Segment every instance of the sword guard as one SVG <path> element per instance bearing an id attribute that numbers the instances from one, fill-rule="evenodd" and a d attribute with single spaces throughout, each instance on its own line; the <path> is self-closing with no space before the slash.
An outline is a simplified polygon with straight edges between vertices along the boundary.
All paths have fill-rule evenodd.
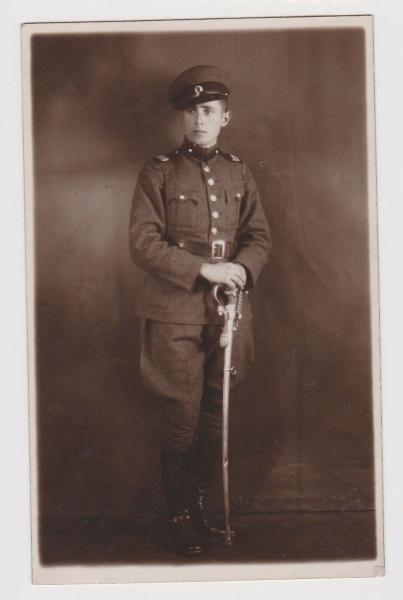
<path id="1" fill-rule="evenodd" d="M 234 376 L 238 375 L 237 374 L 237 370 L 233 365 L 230 369 L 230 374 Z"/>

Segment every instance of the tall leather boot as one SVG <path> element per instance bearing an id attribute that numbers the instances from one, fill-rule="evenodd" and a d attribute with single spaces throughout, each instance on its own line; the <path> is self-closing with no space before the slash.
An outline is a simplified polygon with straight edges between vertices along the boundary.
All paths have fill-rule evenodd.
<path id="1" fill-rule="evenodd" d="M 163 451 L 161 455 L 161 468 L 163 484 L 168 510 L 168 516 L 170 528 L 176 550 L 182 555 L 189 556 L 199 555 L 203 553 L 204 549 L 200 539 L 200 536 L 193 523 L 190 517 L 189 506 L 189 482 L 188 475 L 189 453 L 172 453 Z"/>
<path id="2" fill-rule="evenodd" d="M 209 438 L 201 433 L 195 443 L 192 449 L 190 466 L 191 474 L 190 478 L 192 489 L 190 508 L 191 517 L 197 531 L 204 537 L 215 538 L 223 542 L 225 533 L 225 524 L 222 518 L 220 519 L 210 514 L 207 509 L 207 496 L 213 477 L 218 455 L 220 454 L 221 444 L 221 439 Z M 237 533 L 234 529 L 231 529 L 231 536 L 235 537 Z"/>

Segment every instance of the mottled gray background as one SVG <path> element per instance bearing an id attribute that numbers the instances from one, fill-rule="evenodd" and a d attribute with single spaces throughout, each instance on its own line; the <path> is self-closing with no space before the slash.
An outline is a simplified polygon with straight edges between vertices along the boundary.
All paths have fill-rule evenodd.
<path id="1" fill-rule="evenodd" d="M 32 39 L 33 110 L 34 136 L 39 494 L 41 519 L 50 528 L 94 518 L 147 517 L 164 513 L 158 467 L 158 405 L 142 390 L 138 370 L 138 322 L 132 310 L 137 272 L 128 254 L 128 217 L 136 176 L 144 161 L 181 143 L 177 115 L 167 104 L 166 86 L 180 71 L 195 64 L 216 63 L 232 72 L 232 122 L 222 135 L 222 148 L 241 156 L 250 165 L 260 189 L 273 234 L 273 255 L 253 294 L 258 355 L 248 380 L 234 393 L 231 404 L 231 482 L 234 515 L 307 514 L 373 514 L 374 505 L 366 167 L 364 31 L 359 29 L 182 33 L 178 34 L 38 35 Z M 369 556 L 374 550 L 374 527 L 370 518 L 365 537 L 346 526 L 345 532 L 354 547 L 353 558 Z M 56 560 L 56 545 L 42 539 L 43 560 Z M 211 502 L 220 507 L 219 477 Z M 77 547 L 70 556 L 80 557 Z"/>

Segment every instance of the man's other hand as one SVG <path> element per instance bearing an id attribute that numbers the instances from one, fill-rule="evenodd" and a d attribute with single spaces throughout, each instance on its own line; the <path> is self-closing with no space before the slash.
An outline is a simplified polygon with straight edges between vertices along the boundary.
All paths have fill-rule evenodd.
<path id="1" fill-rule="evenodd" d="M 206 279 L 211 283 L 218 284 L 224 284 L 230 289 L 237 289 L 235 288 L 243 289 L 246 283 L 247 276 L 245 268 L 240 264 L 228 262 L 215 264 L 207 263 L 203 263 L 200 269 L 200 275 Z"/>

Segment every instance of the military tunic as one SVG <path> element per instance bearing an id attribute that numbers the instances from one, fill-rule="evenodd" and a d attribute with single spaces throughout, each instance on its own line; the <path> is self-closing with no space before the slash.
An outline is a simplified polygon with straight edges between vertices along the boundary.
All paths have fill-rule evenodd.
<path id="1" fill-rule="evenodd" d="M 130 222 L 130 247 L 133 260 L 143 271 L 143 279 L 138 287 L 135 310 L 144 321 L 140 365 L 144 384 L 165 401 L 164 446 L 171 451 L 184 452 L 190 447 L 198 427 L 203 428 L 208 438 L 219 438 L 221 431 L 221 397 L 223 352 L 218 344 L 223 319 L 217 314 L 216 305 L 211 294 L 211 284 L 199 275 L 201 264 L 218 261 L 188 251 L 187 245 L 229 243 L 234 250 L 229 260 L 242 264 L 247 272 L 247 287 L 253 287 L 260 272 L 267 260 L 271 244 L 269 228 L 252 174 L 246 164 L 237 157 L 223 152 L 216 147 L 206 152 L 186 140 L 181 147 L 146 163 L 139 174 L 133 199 Z M 247 301 L 234 344 L 233 355 L 238 374 L 236 382 L 241 380 L 253 358 L 253 340 L 250 322 L 251 312 Z"/>
<path id="2" fill-rule="evenodd" d="M 271 242 L 267 221 L 261 205 L 258 191 L 252 175 L 246 164 L 237 157 L 223 152 L 217 148 L 213 150 L 208 161 L 201 160 L 197 155 L 197 148 L 185 140 L 182 147 L 148 162 L 140 172 L 133 200 L 130 224 L 130 243 L 132 258 L 146 273 L 138 289 L 135 310 L 140 316 L 163 322 L 208 324 L 220 322 L 211 294 L 211 284 L 199 276 L 200 266 L 209 260 L 191 253 L 180 247 L 185 242 L 201 242 L 210 243 L 221 240 L 236 243 L 236 251 L 231 260 L 242 264 L 248 272 L 248 287 L 253 287 L 262 268 L 266 262 Z M 245 319 L 249 314 L 249 308 L 245 307 Z"/>

